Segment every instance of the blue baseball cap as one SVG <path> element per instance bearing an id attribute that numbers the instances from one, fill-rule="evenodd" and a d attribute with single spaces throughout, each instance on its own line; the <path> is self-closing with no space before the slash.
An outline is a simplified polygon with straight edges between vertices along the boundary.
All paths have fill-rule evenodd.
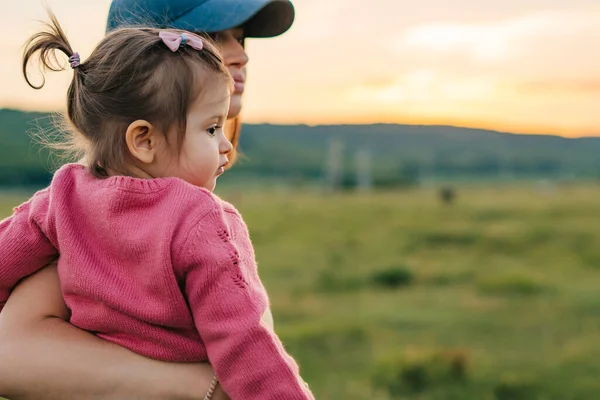
<path id="1" fill-rule="evenodd" d="M 107 32 L 117 28 L 135 25 L 141 25 L 162 28 L 171 28 L 211 33 L 243 26 L 246 37 L 272 37 L 280 35 L 290 28 L 294 20 L 295 12 L 292 3 L 288 0 L 113 0 L 110 7 L 106 28 Z"/>

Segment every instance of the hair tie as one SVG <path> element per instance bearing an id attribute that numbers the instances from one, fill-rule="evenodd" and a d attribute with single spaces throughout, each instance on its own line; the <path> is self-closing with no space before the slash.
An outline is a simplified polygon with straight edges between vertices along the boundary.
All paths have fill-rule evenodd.
<path id="1" fill-rule="evenodd" d="M 74 54 L 69 57 L 70 66 L 74 69 L 80 66 L 80 56 L 76 51 Z"/>
<path id="2" fill-rule="evenodd" d="M 188 35 L 184 34 L 177 34 L 173 32 L 167 31 L 159 31 L 159 36 L 163 42 L 172 52 L 176 52 L 179 48 L 188 45 L 194 49 L 199 51 L 203 49 L 203 42 L 201 38 L 193 34 Z"/>

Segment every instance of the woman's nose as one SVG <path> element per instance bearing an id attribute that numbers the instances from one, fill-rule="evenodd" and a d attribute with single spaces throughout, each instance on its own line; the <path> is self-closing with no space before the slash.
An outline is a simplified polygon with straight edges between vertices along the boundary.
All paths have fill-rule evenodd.
<path id="1" fill-rule="evenodd" d="M 243 68 L 248 63 L 249 59 L 242 44 L 238 41 L 233 38 L 231 38 L 224 44 L 225 48 L 223 50 L 225 61 L 226 66 L 235 66 L 239 68 Z"/>

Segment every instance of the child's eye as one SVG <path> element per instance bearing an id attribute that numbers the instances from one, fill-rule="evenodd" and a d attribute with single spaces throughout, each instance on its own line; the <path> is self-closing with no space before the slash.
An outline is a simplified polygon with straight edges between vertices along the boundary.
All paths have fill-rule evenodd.
<path id="1" fill-rule="evenodd" d="M 212 136 L 214 136 L 221 127 L 219 126 L 215 126 L 208 128 L 206 131 Z"/>

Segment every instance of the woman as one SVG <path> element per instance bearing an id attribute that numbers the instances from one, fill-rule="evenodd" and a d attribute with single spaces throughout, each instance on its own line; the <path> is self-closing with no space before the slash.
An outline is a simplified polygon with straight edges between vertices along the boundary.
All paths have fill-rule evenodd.
<path id="1" fill-rule="evenodd" d="M 13 399 L 33 398 L 84 399 L 195 399 L 202 398 L 209 388 L 213 375 L 210 365 L 189 365 L 170 364 L 144 358 L 118 346 L 100 339 L 67 323 L 69 315 L 61 295 L 56 266 L 50 266 L 24 281 L 14 290 L 0 315 L 0 394 Z M 237 143 L 240 123 L 239 118 L 248 58 L 244 50 L 244 37 L 273 37 L 285 32 L 293 23 L 294 11 L 292 4 L 287 0 L 114 0 L 110 8 L 107 29 L 141 22 L 154 25 L 206 32 L 210 32 L 221 47 L 225 61 L 235 81 L 235 92 L 231 100 L 228 131 L 233 144 Z M 226 395 L 218 388 L 212 399 L 227 399 Z"/>

